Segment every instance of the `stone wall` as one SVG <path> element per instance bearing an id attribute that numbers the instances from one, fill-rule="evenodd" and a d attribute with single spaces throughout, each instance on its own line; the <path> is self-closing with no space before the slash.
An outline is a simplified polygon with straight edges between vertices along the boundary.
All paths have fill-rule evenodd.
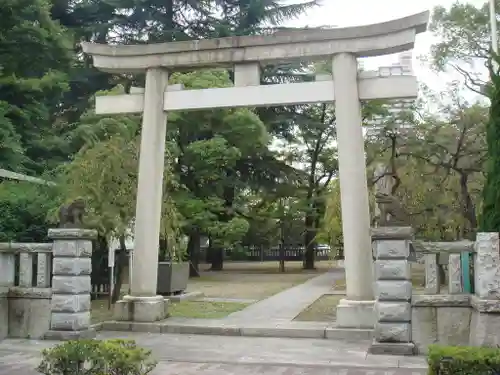
<path id="1" fill-rule="evenodd" d="M 35 339 L 43 338 L 49 328 L 51 307 L 50 274 L 52 243 L 0 243 L 0 301 L 0 340 L 7 337 Z M 16 276 L 16 256 L 19 262 L 18 272 Z"/>
<path id="2" fill-rule="evenodd" d="M 426 354 L 428 345 L 437 343 L 445 345 L 468 345 L 469 343 L 472 310 L 470 300 L 470 295 L 466 294 L 442 295 L 417 295 L 413 294 L 411 303 L 412 305 L 411 315 L 412 329 L 412 340 L 416 347 L 417 354 Z"/>

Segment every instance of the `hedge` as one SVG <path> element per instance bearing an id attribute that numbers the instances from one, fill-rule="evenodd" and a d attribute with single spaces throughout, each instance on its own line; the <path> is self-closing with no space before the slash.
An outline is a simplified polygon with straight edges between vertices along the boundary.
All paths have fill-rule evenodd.
<path id="1" fill-rule="evenodd" d="M 428 353 L 428 360 L 429 368 L 428 375 L 493 375 L 500 374 L 500 349 L 496 348 L 474 347 L 458 346 L 458 347 L 430 345 Z"/>

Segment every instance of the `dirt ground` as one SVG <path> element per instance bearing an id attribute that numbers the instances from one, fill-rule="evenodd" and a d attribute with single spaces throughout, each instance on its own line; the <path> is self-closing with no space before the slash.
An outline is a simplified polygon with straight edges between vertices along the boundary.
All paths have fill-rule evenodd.
<path id="1" fill-rule="evenodd" d="M 302 270 L 302 262 L 286 262 L 285 273 L 279 273 L 279 262 L 225 262 L 223 271 L 213 272 L 208 270 L 209 265 L 200 265 L 200 277 L 190 279 L 188 285 L 187 292 L 202 292 L 204 296 L 194 301 L 185 301 L 171 305 L 170 310 L 171 316 L 191 318 L 223 318 L 231 313 L 245 308 L 253 301 L 261 300 L 306 281 L 336 266 L 334 261 L 322 261 L 316 263 L 316 270 Z M 112 319 L 112 310 L 108 309 L 108 300 L 94 300 L 92 304 L 92 319 L 93 323 Z M 203 297 L 226 299 L 241 299 L 250 301 L 202 301 Z M 129 286 L 125 284 L 122 288 L 122 294 L 126 294 Z"/>
<path id="2" fill-rule="evenodd" d="M 330 322 L 334 322 L 336 319 L 336 308 L 340 300 L 346 296 L 340 295 L 329 295 L 327 294 L 322 296 L 313 303 L 299 314 L 298 316 L 293 319 L 296 321 L 307 321 Z"/>

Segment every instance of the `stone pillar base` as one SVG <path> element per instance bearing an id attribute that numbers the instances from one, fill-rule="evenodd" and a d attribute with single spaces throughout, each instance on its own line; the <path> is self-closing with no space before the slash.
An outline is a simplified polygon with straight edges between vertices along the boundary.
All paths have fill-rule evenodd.
<path id="1" fill-rule="evenodd" d="M 88 330 L 74 331 L 61 331 L 49 330 L 44 336 L 44 340 L 56 340 L 65 341 L 83 339 L 92 339 L 96 337 L 96 331 L 92 329 L 86 329 Z"/>
<path id="2" fill-rule="evenodd" d="M 144 297 L 128 296 L 124 296 L 122 300 L 118 301 L 115 305 L 114 312 L 114 319 L 118 321 L 150 322 L 154 322 L 166 319 L 168 316 L 168 306 L 169 300 L 162 296 Z"/>
<path id="3" fill-rule="evenodd" d="M 362 301 L 343 299 L 341 299 L 337 307 L 337 315 L 336 326 L 340 328 L 373 329 L 375 324 L 376 319 L 374 309 L 375 301 Z"/>
<path id="4" fill-rule="evenodd" d="M 416 353 L 415 346 L 412 342 L 399 342 L 395 343 L 387 342 L 378 342 L 377 340 L 373 340 L 372 344 L 368 350 L 369 353 L 379 355 L 405 355 L 412 356 Z"/>

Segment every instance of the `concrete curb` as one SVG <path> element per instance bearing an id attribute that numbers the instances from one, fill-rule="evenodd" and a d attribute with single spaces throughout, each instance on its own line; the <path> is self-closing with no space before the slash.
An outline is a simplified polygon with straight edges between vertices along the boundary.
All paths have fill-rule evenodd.
<path id="1" fill-rule="evenodd" d="M 115 321 L 107 321 L 102 324 L 102 329 L 108 331 L 125 331 L 155 333 L 188 334 L 201 335 L 234 336 L 257 337 L 292 338 L 326 339 L 339 340 L 351 340 L 355 341 L 364 340 L 371 340 L 373 331 L 369 329 L 348 329 L 332 327 L 302 327 L 290 325 L 274 326 L 251 326 L 243 327 L 229 324 L 225 325 L 206 325 L 184 324 L 162 322 L 148 323 Z"/>

